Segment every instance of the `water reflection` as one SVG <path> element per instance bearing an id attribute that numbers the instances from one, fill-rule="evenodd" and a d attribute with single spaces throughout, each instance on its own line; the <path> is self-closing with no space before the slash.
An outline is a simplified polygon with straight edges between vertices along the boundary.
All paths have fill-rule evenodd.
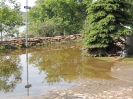
<path id="1" fill-rule="evenodd" d="M 112 78 L 106 73 L 110 72 L 110 67 L 114 64 L 106 62 L 94 59 L 93 58 L 83 57 L 80 50 L 77 48 L 73 48 L 76 46 L 70 46 L 68 47 L 63 47 L 52 49 L 46 49 L 43 51 L 36 52 L 31 54 L 29 58 L 29 63 L 32 64 L 40 70 L 40 73 L 44 72 L 46 75 L 43 82 L 46 82 L 50 84 L 51 85 L 57 82 L 61 82 L 64 81 L 69 83 L 77 79 L 82 78 L 88 77 L 91 78 Z"/>
<path id="2" fill-rule="evenodd" d="M 56 88 L 67 88 L 73 85 L 78 79 L 83 78 L 101 78 L 108 79 L 112 78 L 109 75 L 110 69 L 112 65 L 113 67 L 113 63 L 109 62 L 106 62 L 82 56 L 81 50 L 79 48 L 83 45 L 70 44 L 68 45 L 59 45 L 61 46 L 55 45 L 56 46 L 39 47 L 26 49 L 17 50 L 13 52 L 12 51 L 12 55 L 8 53 L 7 52 L 5 56 L 0 56 L 0 97 L 1 99 L 6 98 L 10 99 L 11 98 L 16 99 L 15 97 L 19 97 L 17 99 L 21 99 L 19 98 L 25 96 L 31 96 L 29 97 L 35 96 L 35 97 L 42 94 L 42 93 Z M 32 84 L 33 86 L 30 85 Z"/>
<path id="3" fill-rule="evenodd" d="M 21 79 L 22 71 L 22 66 L 20 64 L 20 57 L 18 56 L 12 55 L 8 55 L 6 56 L 0 56 L 0 91 L 4 92 L 5 93 L 9 92 L 13 92 L 13 91 L 17 85 L 18 84 L 22 82 L 22 77 Z"/>
<path id="4" fill-rule="evenodd" d="M 26 67 L 27 71 L 27 85 L 24 87 L 27 88 L 27 96 L 29 96 L 29 89 L 31 86 L 31 84 L 29 84 L 29 76 L 28 63 L 28 48 L 26 48 L 26 63 L 27 67 L 26 65 L 27 69 Z"/>

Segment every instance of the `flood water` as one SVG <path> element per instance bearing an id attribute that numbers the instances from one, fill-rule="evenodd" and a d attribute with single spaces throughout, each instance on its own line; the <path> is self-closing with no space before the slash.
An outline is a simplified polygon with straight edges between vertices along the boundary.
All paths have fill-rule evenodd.
<path id="1" fill-rule="evenodd" d="M 26 49 L 14 51 L 9 53 L 3 54 L 0 55 L 0 99 L 13 99 L 17 98 L 30 96 L 31 97 L 39 96 L 46 92 L 54 89 L 58 89 L 67 88 L 72 86 L 80 79 L 91 78 L 112 79 L 109 75 L 110 69 L 112 65 L 113 67 L 113 63 L 99 60 L 92 58 L 87 57 L 82 55 L 82 44 L 68 44 L 64 45 L 57 45 L 33 48 Z"/>

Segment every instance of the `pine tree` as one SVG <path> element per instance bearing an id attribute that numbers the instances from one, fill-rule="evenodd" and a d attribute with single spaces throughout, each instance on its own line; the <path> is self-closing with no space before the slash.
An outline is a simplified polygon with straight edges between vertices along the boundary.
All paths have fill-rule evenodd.
<path id="1" fill-rule="evenodd" d="M 130 12 L 132 5 L 124 0 L 98 0 L 95 2 L 91 3 L 88 7 L 87 11 L 88 13 L 87 20 L 86 25 L 87 23 L 87 28 L 84 33 L 84 44 L 87 49 L 88 47 L 88 53 L 94 55 L 104 56 L 106 55 L 106 51 L 107 47 L 114 45 L 114 40 L 121 40 L 121 38 L 125 38 L 132 32 L 130 28 L 127 28 L 127 26 L 132 26 L 132 19 L 133 19 L 130 13 Z"/>

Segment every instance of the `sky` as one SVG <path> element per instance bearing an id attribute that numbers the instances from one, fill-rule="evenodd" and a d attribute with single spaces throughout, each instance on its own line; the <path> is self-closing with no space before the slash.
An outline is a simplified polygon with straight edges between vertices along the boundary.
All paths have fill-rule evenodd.
<path id="1" fill-rule="evenodd" d="M 21 11 L 26 11 L 26 9 L 24 9 L 24 6 L 26 6 L 26 2 L 27 0 L 15 0 L 21 4 Z M 28 7 L 29 5 L 30 7 L 34 6 L 34 4 L 36 0 L 28 0 Z"/>

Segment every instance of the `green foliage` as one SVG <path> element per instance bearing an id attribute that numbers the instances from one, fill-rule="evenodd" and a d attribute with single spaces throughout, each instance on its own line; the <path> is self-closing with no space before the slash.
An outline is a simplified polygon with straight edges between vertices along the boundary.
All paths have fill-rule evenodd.
<path id="1" fill-rule="evenodd" d="M 37 6 L 35 6 L 30 10 L 29 14 L 30 22 L 31 22 L 30 26 L 33 27 L 34 27 L 33 25 L 37 26 L 35 25 L 39 23 L 40 23 L 40 27 L 36 32 L 38 33 L 35 33 L 40 35 L 40 36 L 45 35 L 45 36 L 50 35 L 48 36 L 58 35 L 62 35 L 73 34 L 80 33 L 78 32 L 82 29 L 83 23 L 85 19 L 87 14 L 86 13 L 86 6 L 85 2 L 86 0 L 53 0 L 38 0 L 37 2 Z M 30 31 L 32 34 L 33 30 L 30 28 L 29 32 Z M 39 3 L 40 1 L 41 3 L 41 4 Z M 48 29 L 52 28 L 51 29 L 51 30 Z M 90 1 L 92 0 L 88 0 Z M 41 35 L 40 34 L 41 31 Z M 41 28 L 42 27 L 44 28 Z"/>
<path id="2" fill-rule="evenodd" d="M 87 16 L 86 25 L 84 35 L 84 43 L 85 47 L 90 48 L 97 48 L 106 47 L 113 43 L 114 39 L 119 39 L 121 37 L 125 38 L 131 33 L 132 33 L 131 29 L 125 27 L 128 26 L 132 27 L 132 21 L 131 10 L 132 5 L 124 0 L 97 0 L 97 1 L 88 5 L 88 9 L 87 10 L 88 14 Z"/>
<path id="3" fill-rule="evenodd" d="M 45 22 L 35 21 L 37 22 L 31 21 L 30 24 L 32 26 L 29 26 L 30 31 L 29 34 L 30 37 L 35 36 L 51 36 L 60 35 L 61 34 L 60 31 L 59 24 L 61 20 L 60 18 L 53 18 L 49 19 L 45 19 Z"/>
<path id="4" fill-rule="evenodd" d="M 5 47 L 1 45 L 0 46 L 0 50 L 5 50 Z"/>
<path id="5" fill-rule="evenodd" d="M 10 4 L 11 3 L 13 7 L 10 6 L 5 3 L 6 1 L 5 0 L 1 2 L 0 5 L 0 31 L 2 36 L 2 33 L 13 34 L 14 34 L 14 31 L 16 31 L 16 27 L 14 26 L 19 25 L 22 23 L 22 19 L 20 13 L 20 7 L 14 0 L 10 0 Z"/>

